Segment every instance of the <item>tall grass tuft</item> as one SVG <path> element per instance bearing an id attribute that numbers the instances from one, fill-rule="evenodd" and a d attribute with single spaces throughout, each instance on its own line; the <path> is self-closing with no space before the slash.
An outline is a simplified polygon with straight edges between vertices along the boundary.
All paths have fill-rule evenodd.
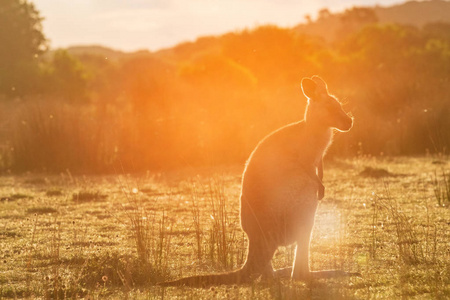
<path id="1" fill-rule="evenodd" d="M 400 209 L 397 201 L 392 197 L 388 186 L 385 186 L 385 194 L 382 196 L 376 195 L 374 214 L 381 214 L 382 210 L 387 216 L 386 220 L 390 221 L 385 225 L 390 225 L 394 233 L 395 233 L 397 253 L 402 262 L 408 265 L 413 265 L 422 261 L 424 257 L 423 246 L 419 241 L 418 234 L 412 221 L 412 218 L 407 215 Z M 374 223 L 373 225 L 375 229 L 375 225 L 379 223 Z M 376 241 L 374 241 L 374 246 L 376 246 Z M 379 219 L 376 216 L 374 220 Z"/>
<path id="2" fill-rule="evenodd" d="M 210 247 L 209 252 L 212 259 L 214 262 L 214 257 L 221 267 L 227 268 L 232 267 L 235 263 L 232 250 L 236 246 L 237 240 L 235 232 L 229 231 L 229 218 L 227 210 L 227 199 L 225 189 L 224 180 L 220 178 L 216 178 L 210 177 L 208 184 L 208 195 L 211 207 L 211 212 L 210 217 L 212 221 L 212 225 L 209 231 L 209 245 Z"/>
<path id="3" fill-rule="evenodd" d="M 229 200 L 226 194 L 225 187 L 225 182 L 223 178 L 219 176 L 212 176 L 203 181 L 199 180 L 191 183 L 191 210 L 196 246 L 196 256 L 199 261 L 206 258 L 215 265 L 225 269 L 229 269 L 241 265 L 245 258 L 245 252 L 246 250 L 244 232 L 240 236 L 240 231 L 232 225 L 239 220 L 231 217 L 229 212 L 230 208 L 228 204 Z M 208 207 L 207 211 L 202 210 L 203 207 Z"/>
<path id="4" fill-rule="evenodd" d="M 374 195 L 374 208 L 372 212 L 372 226 L 371 230 L 372 240 L 369 246 L 373 259 L 379 260 L 375 263 L 384 264 L 384 269 L 391 269 L 397 275 L 399 296 L 408 298 L 416 292 L 412 290 L 412 285 L 422 286 L 422 293 L 428 293 L 437 299 L 448 297 L 448 267 L 448 256 L 442 256 L 443 253 L 450 253 L 447 248 L 446 232 L 446 222 L 434 215 L 428 204 L 428 200 L 431 195 L 423 194 L 424 206 L 415 205 L 414 209 L 408 210 L 411 199 L 403 199 L 406 201 L 399 201 L 397 195 L 392 195 L 389 186 L 385 185 L 383 194 Z"/>
<path id="5" fill-rule="evenodd" d="M 450 172 L 445 172 L 447 171 L 442 170 L 442 175 L 440 180 L 437 171 L 435 171 L 435 174 L 433 182 L 432 180 L 433 185 L 434 195 L 437 202 L 438 206 L 442 206 L 442 207 L 450 205 Z"/>
<path id="6" fill-rule="evenodd" d="M 140 274 L 139 277 L 143 275 L 147 277 L 147 282 L 154 283 L 164 280 L 169 274 L 168 264 L 171 252 L 171 238 L 173 230 L 173 221 L 170 224 L 164 210 L 160 216 L 154 211 L 151 211 L 145 207 L 145 203 L 137 198 L 139 196 L 130 189 L 123 186 L 122 188 L 129 202 L 125 207 L 124 211 L 128 219 L 130 226 L 129 226 L 134 242 L 138 259 L 141 265 L 139 269 L 141 273 L 143 268 L 145 274 Z M 123 274 L 119 274 L 124 286 L 130 286 L 133 274 L 126 276 Z"/>
<path id="7" fill-rule="evenodd" d="M 192 205 L 191 209 L 194 226 L 195 233 L 196 245 L 197 258 L 200 262 L 201 260 L 204 252 L 202 247 L 203 243 L 203 232 L 201 222 L 201 218 L 199 202 L 201 198 L 197 185 L 194 181 L 193 183 L 191 183 L 192 188 L 192 192 L 191 196 L 192 198 L 192 202 L 191 200 Z"/>

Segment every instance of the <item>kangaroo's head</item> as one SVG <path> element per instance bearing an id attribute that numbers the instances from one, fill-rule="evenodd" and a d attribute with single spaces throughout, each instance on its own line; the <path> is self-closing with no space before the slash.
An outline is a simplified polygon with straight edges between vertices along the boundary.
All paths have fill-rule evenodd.
<path id="1" fill-rule="evenodd" d="M 314 76 L 311 78 L 303 78 L 301 84 L 304 95 L 308 98 L 308 104 L 305 113 L 305 122 L 317 127 L 334 128 L 342 132 L 349 131 L 353 124 L 353 120 L 343 109 L 340 102 L 333 96 L 329 94 L 326 83 L 318 76 Z"/>

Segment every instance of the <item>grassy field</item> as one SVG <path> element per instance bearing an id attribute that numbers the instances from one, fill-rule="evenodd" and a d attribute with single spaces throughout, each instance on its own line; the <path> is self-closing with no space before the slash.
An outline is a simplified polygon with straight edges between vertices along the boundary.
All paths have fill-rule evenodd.
<path id="1" fill-rule="evenodd" d="M 2 175 L 0 184 L 0 298 L 70 298 L 191 299 L 231 298 L 236 299 L 388 299 L 403 298 L 442 299 L 450 297 L 450 163 L 447 157 L 429 157 L 415 158 L 364 158 L 328 161 L 325 167 L 325 198 L 320 202 L 311 246 L 311 265 L 313 270 L 336 268 L 362 273 L 362 277 L 344 278 L 306 282 L 292 282 L 286 279 L 263 282 L 257 279 L 252 285 L 211 287 L 206 289 L 186 288 L 159 288 L 155 283 L 165 279 L 234 269 L 244 263 L 247 241 L 239 226 L 239 197 L 242 166 L 211 169 L 189 169 L 166 173 L 126 174 L 103 176 L 72 176 L 69 172 L 58 175 L 26 174 L 18 176 Z M 279 248 L 274 258 L 274 267 L 284 267 L 292 263 L 294 247 Z"/>

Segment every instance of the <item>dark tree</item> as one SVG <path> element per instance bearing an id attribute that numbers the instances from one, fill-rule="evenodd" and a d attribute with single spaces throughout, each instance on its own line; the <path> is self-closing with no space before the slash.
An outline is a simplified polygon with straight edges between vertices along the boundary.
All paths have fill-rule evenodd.
<path id="1" fill-rule="evenodd" d="M 319 10 L 318 14 L 318 18 L 319 20 L 323 20 L 327 19 L 331 16 L 331 12 L 326 8 L 321 8 L 323 9 Z"/>
<path id="2" fill-rule="evenodd" d="M 47 41 L 42 31 L 41 21 L 43 19 L 32 3 L 26 0 L 0 0 L 0 93 L 9 96 L 20 96 L 35 90 L 38 83 L 38 58 L 47 48 Z"/>
<path id="3" fill-rule="evenodd" d="M 345 11 L 341 17 L 341 21 L 344 23 L 349 24 L 369 24 L 378 22 L 378 18 L 375 12 L 372 8 L 362 7 L 353 7 L 353 8 L 345 10 Z"/>
<path id="4" fill-rule="evenodd" d="M 364 7 L 355 7 L 346 10 L 340 17 L 341 25 L 340 31 L 339 29 L 338 34 L 341 39 L 346 37 L 350 34 L 359 31 L 363 27 L 367 25 L 376 23 L 378 22 L 378 18 L 375 12 L 372 8 Z"/>
<path id="5" fill-rule="evenodd" d="M 85 68 L 81 62 L 75 57 L 71 55 L 65 50 L 58 50 L 53 53 L 53 59 L 49 62 L 46 77 L 45 91 L 66 101 L 74 103 L 75 102 L 81 103 L 87 100 L 87 80 Z"/>

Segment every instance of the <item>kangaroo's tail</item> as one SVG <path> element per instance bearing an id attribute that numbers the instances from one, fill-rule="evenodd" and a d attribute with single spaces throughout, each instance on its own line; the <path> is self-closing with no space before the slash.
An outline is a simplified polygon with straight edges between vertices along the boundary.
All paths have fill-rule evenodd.
<path id="1" fill-rule="evenodd" d="M 208 275 L 204 275 L 187 277 L 172 281 L 167 281 L 158 283 L 157 285 L 166 287 L 169 286 L 182 286 L 182 285 L 194 287 L 204 287 L 213 285 L 228 284 L 237 284 L 246 283 L 252 281 L 249 275 L 244 269 L 240 269 L 235 271 L 224 273 Z"/>

